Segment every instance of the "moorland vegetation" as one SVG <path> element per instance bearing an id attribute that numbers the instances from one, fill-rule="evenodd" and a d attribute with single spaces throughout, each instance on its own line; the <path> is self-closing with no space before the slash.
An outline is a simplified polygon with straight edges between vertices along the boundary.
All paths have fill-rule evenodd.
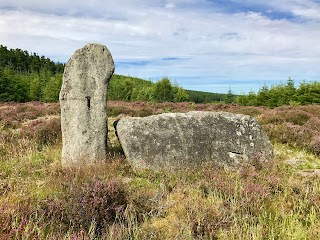
<path id="1" fill-rule="evenodd" d="M 101 166 L 89 166 L 81 168 L 63 168 L 60 163 L 61 153 L 60 104 L 35 102 L 23 103 L 0 103 L 0 109 L 0 193 L 0 239 L 317 239 L 320 235 L 320 179 L 316 169 L 320 168 L 320 105 L 294 106 L 285 106 L 276 108 L 241 106 L 234 104 L 155 103 L 141 102 L 109 101 L 108 107 L 109 117 L 109 141 L 107 162 Z M 125 161 L 111 125 L 120 115 L 131 116 L 145 116 L 167 112 L 185 112 L 190 110 L 223 111 L 247 114 L 257 118 L 271 139 L 275 147 L 275 158 L 273 167 L 249 166 L 235 171 L 213 166 L 206 168 L 180 170 L 175 172 L 167 171 L 135 170 Z"/>
<path id="2" fill-rule="evenodd" d="M 319 86 L 315 83 L 304 83 L 296 89 L 292 80 L 284 84 L 236 98 L 231 92 L 214 101 L 209 100 L 219 95 L 185 90 L 164 78 L 157 83 L 123 76 L 115 75 L 110 83 L 108 104 L 109 128 L 108 154 L 105 164 L 97 166 L 85 166 L 81 168 L 62 168 L 61 163 L 61 144 L 60 108 L 57 102 L 64 65 L 22 50 L 9 50 L 1 45 L 0 63 L 0 239 L 188 239 L 319 239 L 320 233 L 320 123 Z M 245 114 L 256 117 L 275 146 L 275 157 L 273 166 L 266 167 L 259 165 L 243 167 L 237 170 L 226 169 L 216 166 L 194 169 L 183 169 L 172 172 L 164 169 L 160 171 L 144 170 L 135 170 L 126 162 L 113 128 L 113 122 L 123 116 L 146 116 L 167 112 L 186 112 L 191 110 L 204 111 L 221 111 Z M 303 92 L 301 86 L 308 86 Z"/>

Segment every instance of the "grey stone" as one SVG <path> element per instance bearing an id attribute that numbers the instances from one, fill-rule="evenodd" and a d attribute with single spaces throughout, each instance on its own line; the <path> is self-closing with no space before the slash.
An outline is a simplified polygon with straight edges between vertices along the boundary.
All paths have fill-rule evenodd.
<path id="1" fill-rule="evenodd" d="M 297 174 L 303 177 L 320 177 L 320 169 L 314 169 L 312 170 L 302 170 L 297 172 Z"/>
<path id="2" fill-rule="evenodd" d="M 298 159 L 291 159 L 284 161 L 285 164 L 295 167 L 297 166 L 305 163 L 305 161 Z"/>
<path id="3" fill-rule="evenodd" d="M 160 169 L 164 167 L 173 169 L 188 166 L 200 165 L 212 163 L 228 167 L 236 167 L 246 164 L 260 164 L 260 167 L 273 162 L 273 148 L 265 133 L 259 124 L 254 118 L 244 115 L 220 112 L 212 112 L 194 111 L 187 113 L 168 113 L 141 118 L 137 117 L 120 119 L 116 127 L 118 137 L 127 159 L 135 168 L 143 168 Z"/>
<path id="4" fill-rule="evenodd" d="M 88 44 L 75 52 L 66 65 L 63 77 L 62 87 L 60 93 L 61 116 L 62 138 L 63 145 L 62 152 L 62 164 L 66 166 L 83 164 L 97 162 L 105 161 L 107 142 L 107 113 L 106 109 L 107 91 L 107 87 L 114 71 L 114 63 L 110 52 L 107 47 L 99 44 Z"/>

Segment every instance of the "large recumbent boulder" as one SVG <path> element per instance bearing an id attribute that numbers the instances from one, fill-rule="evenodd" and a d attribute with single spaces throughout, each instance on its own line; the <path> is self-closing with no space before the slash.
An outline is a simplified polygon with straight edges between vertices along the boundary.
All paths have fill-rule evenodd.
<path id="1" fill-rule="evenodd" d="M 236 167 L 245 164 L 257 162 L 261 164 L 271 163 L 273 159 L 273 148 L 268 138 L 256 119 L 245 115 L 220 112 L 206 112 L 194 111 L 186 113 L 168 113 L 140 118 L 141 117 L 124 118 L 119 121 L 116 126 L 118 137 L 127 159 L 135 168 L 149 168 L 153 169 L 170 168 L 180 168 L 186 166 L 197 166 L 208 163 L 212 163 L 229 167 Z"/>

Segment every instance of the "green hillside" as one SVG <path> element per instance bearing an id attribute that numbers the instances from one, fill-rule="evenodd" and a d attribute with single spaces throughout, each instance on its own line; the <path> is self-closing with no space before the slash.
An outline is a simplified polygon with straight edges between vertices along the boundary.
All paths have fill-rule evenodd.
<path id="1" fill-rule="evenodd" d="M 198 91 L 190 90 L 186 90 L 186 91 L 189 96 L 189 98 L 192 102 L 197 103 L 202 103 L 221 102 L 232 102 L 234 101 L 236 96 L 232 94 L 231 96 L 227 94 L 219 93 L 215 93 Z"/>
<path id="2" fill-rule="evenodd" d="M 164 102 L 165 101 L 174 102 L 191 101 L 189 102 L 200 103 L 223 102 L 228 102 L 228 100 L 235 101 L 236 95 L 225 94 L 219 93 L 214 93 L 198 91 L 190 90 L 185 90 L 178 86 L 172 83 L 168 78 L 164 78 L 155 83 L 151 81 L 141 79 L 128 76 L 117 75 L 115 74 L 112 78 L 109 88 L 109 92 L 108 92 L 110 100 L 123 100 L 134 101 L 136 100 Z M 167 96 L 163 96 L 162 98 L 156 95 L 161 88 L 168 89 L 169 94 L 168 92 Z M 173 91 L 173 96 L 170 97 L 170 91 Z M 154 88 L 158 85 L 158 88 Z"/>
<path id="3" fill-rule="evenodd" d="M 164 102 L 182 102 L 187 101 L 197 103 L 210 103 L 214 102 L 237 103 L 241 105 L 252 106 L 262 106 L 275 107 L 285 105 L 302 105 L 320 103 L 320 82 L 304 82 L 296 87 L 293 80 L 289 79 L 285 84 L 281 83 L 270 87 L 264 86 L 256 93 L 252 91 L 248 94 L 237 96 L 230 91 L 226 94 L 205 92 L 200 91 L 186 90 L 173 83 L 169 78 L 165 77 L 156 82 L 150 81 L 128 76 L 124 76 L 115 74 L 109 84 L 108 97 L 109 100 L 141 101 Z M 57 102 L 62 82 L 62 75 L 64 70 L 65 64 L 61 63 L 56 63 L 46 57 L 18 49 L 7 49 L 7 47 L 0 45 L 0 102 L 7 102 L 11 101 L 20 102 L 36 101 L 49 102 Z"/>
<path id="4" fill-rule="evenodd" d="M 57 102 L 62 82 L 62 76 L 65 64 L 60 63 L 56 63 L 46 57 L 18 49 L 10 49 L 0 44 L 0 101 L 3 102 L 13 101 L 18 102 L 39 101 L 48 102 Z M 124 76 L 115 74 L 110 82 L 108 93 L 108 100 L 138 101 L 171 102 L 178 102 L 189 101 L 197 103 L 205 103 L 225 100 L 227 95 L 225 94 L 208 93 L 189 90 L 185 90 L 173 83 L 166 77 L 154 83 L 150 81 L 128 76 Z"/>

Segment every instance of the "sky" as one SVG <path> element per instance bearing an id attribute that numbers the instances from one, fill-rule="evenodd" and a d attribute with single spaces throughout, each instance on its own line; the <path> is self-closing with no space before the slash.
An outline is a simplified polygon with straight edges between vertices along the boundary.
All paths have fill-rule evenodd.
<path id="1" fill-rule="evenodd" d="M 115 74 L 128 75 L 154 81 L 166 76 L 186 89 L 225 93 L 231 90 L 238 94 L 256 91 L 265 84 L 269 86 L 280 83 L 285 83 L 289 77 L 295 80 L 297 85 L 302 81 L 320 81 L 320 0 L 147 0 L 48 0 L 44 1 L 34 0 L 0 0 L 0 43 L 10 48 L 18 48 L 43 55 L 57 62 L 67 62 L 75 50 L 93 42 L 105 45 L 110 49 L 115 63 Z"/>

